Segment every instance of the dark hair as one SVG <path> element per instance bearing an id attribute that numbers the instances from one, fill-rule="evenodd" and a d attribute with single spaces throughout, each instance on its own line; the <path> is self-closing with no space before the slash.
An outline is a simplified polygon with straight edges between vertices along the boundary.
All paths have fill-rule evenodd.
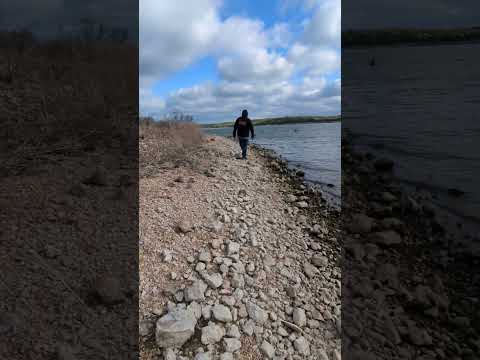
<path id="1" fill-rule="evenodd" d="M 248 111 L 247 110 L 243 110 L 242 112 L 242 116 L 243 118 L 247 118 L 248 114 Z"/>

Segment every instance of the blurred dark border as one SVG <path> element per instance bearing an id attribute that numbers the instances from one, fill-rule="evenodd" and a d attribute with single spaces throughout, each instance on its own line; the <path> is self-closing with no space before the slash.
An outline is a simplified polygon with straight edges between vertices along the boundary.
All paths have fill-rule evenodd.
<path id="1" fill-rule="evenodd" d="M 377 0 L 358 1 L 344 0 L 342 6 L 342 205 L 344 255 L 342 270 L 342 359 L 478 359 L 480 352 L 479 306 L 480 286 L 478 272 L 480 263 L 479 226 L 474 210 L 478 203 L 474 187 L 467 187 L 480 179 L 477 156 L 480 152 L 475 136 L 478 107 L 478 76 L 475 65 L 480 59 L 480 22 L 477 16 L 480 4 L 474 1 L 400 2 L 394 3 Z"/>
<path id="2" fill-rule="evenodd" d="M 4 0 L 0 4 L 0 138 L 0 229 L 0 261 L 2 269 L 0 283 L 0 359 L 138 359 L 138 1 L 43 1 L 21 0 L 12 2 Z"/>

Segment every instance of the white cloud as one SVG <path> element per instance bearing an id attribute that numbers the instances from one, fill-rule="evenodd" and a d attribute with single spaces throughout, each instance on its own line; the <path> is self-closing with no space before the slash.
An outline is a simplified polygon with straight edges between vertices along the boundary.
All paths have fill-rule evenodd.
<path id="1" fill-rule="evenodd" d="M 331 114 L 340 112 L 340 82 L 326 80 L 326 75 L 339 70 L 340 61 L 338 24 L 340 24 L 339 0 L 313 1 L 302 0 L 303 8 L 309 10 L 310 17 L 305 19 L 302 34 L 292 33 L 288 23 L 277 23 L 268 28 L 259 20 L 236 16 L 221 20 L 219 14 L 220 2 L 213 0 L 201 0 L 194 2 L 179 0 L 172 2 L 142 0 L 140 10 L 140 98 L 141 110 L 147 109 L 168 112 L 176 110 L 194 114 L 198 120 L 219 120 L 233 118 L 242 108 L 248 108 L 253 117 L 327 113 Z M 216 62 L 219 78 L 218 84 L 209 82 L 176 90 L 158 102 L 150 89 L 154 82 L 191 64 L 204 56 L 211 56 Z M 300 84 L 292 82 L 300 77 L 304 77 Z"/>
<path id="2" fill-rule="evenodd" d="M 140 105 L 140 113 L 148 115 L 155 115 L 164 110 L 165 108 L 165 100 L 159 97 L 154 95 L 151 89 L 147 88 L 140 88 L 139 92 L 140 100 L 141 98 Z"/>
<path id="3" fill-rule="evenodd" d="M 296 65 L 298 69 L 306 70 L 311 75 L 321 75 L 338 70 L 340 63 L 340 56 L 339 52 L 330 48 L 316 47 L 309 46 L 299 43 L 295 43 L 290 50 L 289 55 L 290 61 Z"/>
<path id="4" fill-rule="evenodd" d="M 199 57 L 207 53 L 220 24 L 217 11 L 219 4 L 218 0 L 197 0 L 193 2 L 188 0 L 163 1 L 151 0 L 142 0 L 139 7 L 140 25 L 140 73 L 141 83 L 160 80 L 167 74 L 181 69 L 190 64 Z"/>
<path id="5" fill-rule="evenodd" d="M 340 46 L 341 32 L 341 5 L 340 0 L 328 0 L 321 3 L 315 8 L 313 17 L 306 22 L 303 39 L 304 43 L 313 45 L 314 46 L 321 46 L 332 45 L 338 47 Z"/>
<path id="6" fill-rule="evenodd" d="M 166 105 L 169 108 L 195 114 L 197 119 L 201 121 L 222 120 L 228 120 L 238 116 L 243 108 L 247 108 L 252 117 L 257 118 L 261 117 L 285 115 L 309 115 L 321 113 L 336 114 L 340 109 L 340 101 L 339 84 L 329 82 L 323 77 L 317 78 L 305 78 L 299 85 L 294 85 L 287 81 L 271 82 L 258 81 L 250 82 L 232 82 L 224 81 L 216 85 L 210 83 L 177 90 L 168 97 Z"/>
<path id="7" fill-rule="evenodd" d="M 215 47 L 213 51 L 218 57 L 218 69 L 221 77 L 230 81 L 242 81 L 254 79 L 271 79 L 286 78 L 292 74 L 293 66 L 287 60 L 273 51 L 272 48 L 277 47 L 282 47 L 279 43 L 288 40 L 288 27 L 284 24 L 276 24 L 272 29 L 265 29 L 264 25 L 261 21 L 240 17 L 230 17 L 223 22 L 219 27 L 217 35 L 214 39 Z"/>

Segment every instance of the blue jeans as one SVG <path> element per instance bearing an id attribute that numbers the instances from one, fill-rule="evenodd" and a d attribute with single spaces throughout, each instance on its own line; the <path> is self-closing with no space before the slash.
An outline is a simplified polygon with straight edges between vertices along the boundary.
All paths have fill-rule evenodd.
<path id="1" fill-rule="evenodd" d="M 249 138 L 247 138 L 239 137 L 239 142 L 242 152 L 242 158 L 245 159 L 246 159 L 247 155 L 247 151 L 249 140 Z"/>

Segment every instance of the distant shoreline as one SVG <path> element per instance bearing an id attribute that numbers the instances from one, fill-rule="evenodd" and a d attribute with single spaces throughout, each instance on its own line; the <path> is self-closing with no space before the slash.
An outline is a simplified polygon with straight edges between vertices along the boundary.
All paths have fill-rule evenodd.
<path id="1" fill-rule="evenodd" d="M 443 29 L 394 29 L 348 30 L 342 32 L 342 47 L 348 48 L 361 47 L 367 47 L 405 45 L 437 45 L 459 43 L 480 43 L 480 27 L 473 27 L 471 28 Z"/>
<path id="2" fill-rule="evenodd" d="M 296 117 L 283 117 L 275 118 L 257 119 L 252 121 L 255 126 L 272 125 L 297 124 L 302 123 L 324 123 L 341 122 L 341 117 L 339 116 L 298 116 Z M 198 124 L 203 128 L 222 128 L 231 127 L 234 125 L 234 121 L 230 121 L 228 122 L 217 123 L 203 124 Z"/>

